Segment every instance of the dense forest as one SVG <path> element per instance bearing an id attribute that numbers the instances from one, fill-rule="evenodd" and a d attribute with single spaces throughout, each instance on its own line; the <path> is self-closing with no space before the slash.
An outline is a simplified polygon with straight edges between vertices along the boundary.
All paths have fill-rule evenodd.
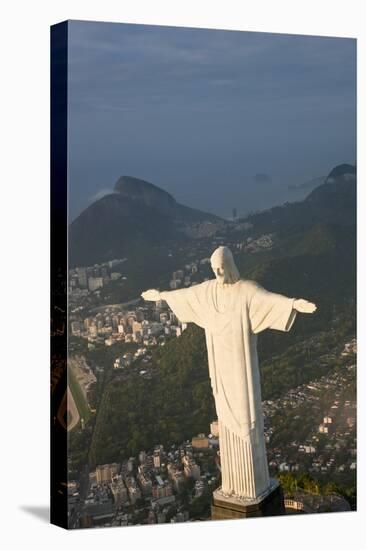
<path id="1" fill-rule="evenodd" d="M 169 444 L 193 437 L 191 433 L 206 432 L 210 423 L 215 417 L 215 411 L 208 374 L 206 350 L 202 330 L 192 326 L 179 339 L 170 341 L 164 349 L 156 352 L 153 359 L 158 368 L 156 374 L 149 379 L 136 375 L 120 381 L 111 381 L 105 390 L 95 429 L 90 455 L 91 463 L 96 464 L 134 455 L 141 449 L 148 449 L 158 443 Z"/>

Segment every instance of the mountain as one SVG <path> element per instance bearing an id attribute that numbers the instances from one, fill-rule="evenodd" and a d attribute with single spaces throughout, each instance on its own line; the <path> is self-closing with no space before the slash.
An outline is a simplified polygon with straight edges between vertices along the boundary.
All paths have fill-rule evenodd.
<path id="1" fill-rule="evenodd" d="M 157 246 L 167 245 L 212 235 L 226 223 L 218 217 L 180 204 L 167 192 L 149 182 L 129 176 L 121 176 L 116 183 L 113 193 L 104 196 L 92 204 L 73 221 L 69 228 L 69 263 L 71 267 L 88 265 L 134 254 L 137 250 L 142 256 L 145 250 Z"/>
<path id="2" fill-rule="evenodd" d="M 326 182 L 332 182 L 336 180 L 341 178 L 349 181 L 351 178 L 351 180 L 355 178 L 356 174 L 356 166 L 355 166 L 348 164 L 344 163 L 334 167 L 327 177 Z"/>
<path id="3" fill-rule="evenodd" d="M 256 228 L 256 233 L 260 234 L 266 232 L 279 232 L 280 236 L 308 228 L 315 224 L 330 224 L 343 226 L 356 224 L 356 185 L 355 168 L 348 165 L 340 165 L 331 171 L 323 183 L 311 191 L 304 200 L 283 205 L 252 215 L 246 219 Z"/>
<path id="4" fill-rule="evenodd" d="M 331 183 L 340 179 L 351 180 L 355 178 L 356 174 L 356 166 L 351 165 L 346 163 L 343 163 L 333 168 L 330 173 L 326 176 L 317 177 L 300 184 L 292 184 L 288 185 L 288 190 L 305 190 L 310 191 L 324 183 Z"/>

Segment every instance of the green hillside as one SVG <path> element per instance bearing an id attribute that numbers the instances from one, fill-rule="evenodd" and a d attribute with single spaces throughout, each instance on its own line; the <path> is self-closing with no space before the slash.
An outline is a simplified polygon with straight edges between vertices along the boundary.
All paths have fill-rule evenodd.
<path id="1" fill-rule="evenodd" d="M 91 448 L 90 461 L 95 464 L 116 460 L 135 454 L 141 449 L 147 449 L 158 442 L 164 444 L 176 442 L 192 437 L 192 432 L 206 431 L 209 424 L 215 416 L 215 411 L 208 374 L 207 359 L 203 331 L 192 325 L 180 338 L 168 343 L 162 352 L 157 351 L 153 357 L 159 372 L 151 379 L 143 378 L 137 374 L 123 381 L 111 381 L 104 393 L 98 416 Z"/>

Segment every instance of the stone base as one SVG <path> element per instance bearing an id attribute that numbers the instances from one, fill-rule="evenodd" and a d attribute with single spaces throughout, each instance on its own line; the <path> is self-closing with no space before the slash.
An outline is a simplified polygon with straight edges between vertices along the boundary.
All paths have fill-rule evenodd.
<path id="1" fill-rule="evenodd" d="M 220 494 L 220 489 L 213 492 L 213 501 L 211 507 L 211 519 L 213 520 L 271 516 L 285 515 L 284 497 L 282 489 L 276 480 L 271 480 L 271 486 L 265 494 L 261 495 L 255 499 L 237 499 L 233 497 L 226 497 Z"/>

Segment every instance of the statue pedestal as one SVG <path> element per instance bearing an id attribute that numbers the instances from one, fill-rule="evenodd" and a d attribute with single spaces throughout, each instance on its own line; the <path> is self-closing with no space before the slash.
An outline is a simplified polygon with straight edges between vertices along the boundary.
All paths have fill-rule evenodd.
<path id="1" fill-rule="evenodd" d="M 271 486 L 266 492 L 254 499 L 238 499 L 234 497 L 227 497 L 221 494 L 220 489 L 213 492 L 213 501 L 211 507 L 211 520 L 269 516 L 286 515 L 282 488 L 276 480 L 271 479 Z"/>

